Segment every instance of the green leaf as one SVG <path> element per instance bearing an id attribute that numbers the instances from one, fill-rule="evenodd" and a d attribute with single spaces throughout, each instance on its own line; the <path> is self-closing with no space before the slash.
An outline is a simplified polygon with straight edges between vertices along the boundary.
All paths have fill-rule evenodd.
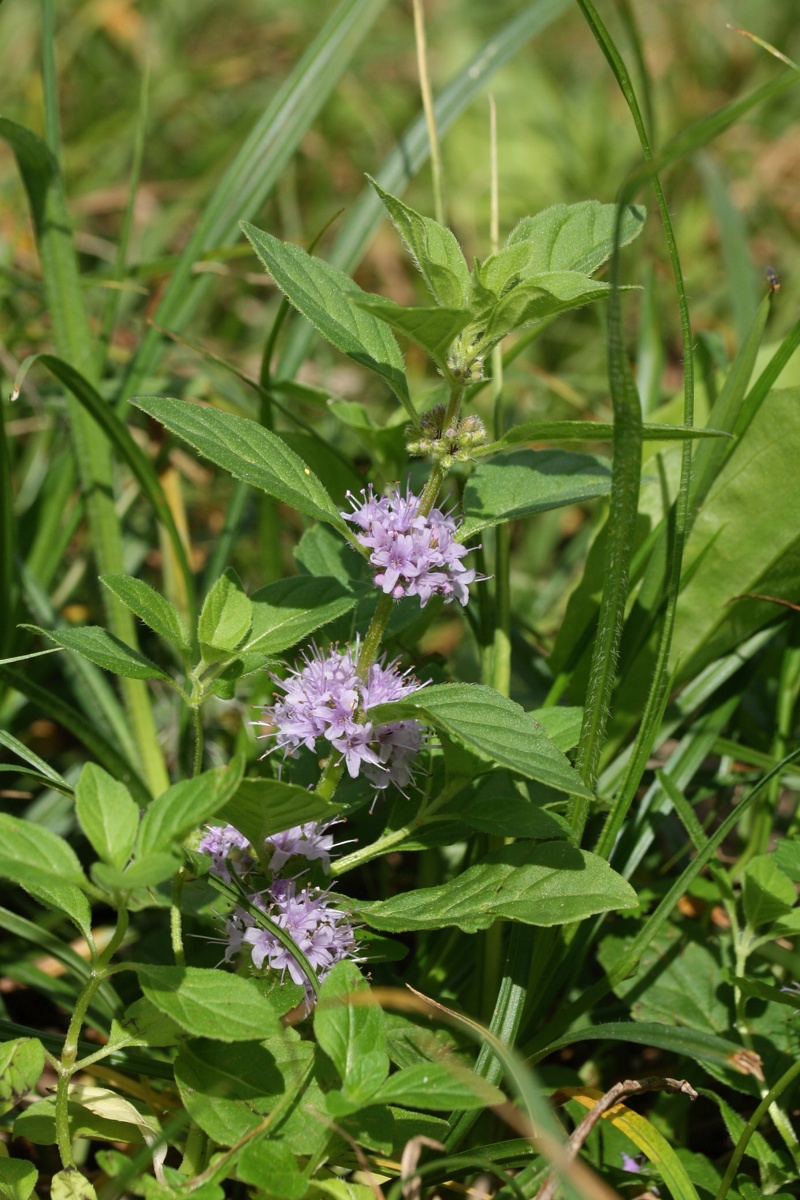
<path id="1" fill-rule="evenodd" d="M 70 1140 L 80 1137 L 139 1144 L 152 1134 L 158 1136 L 159 1130 L 155 1118 L 140 1111 L 134 1104 L 106 1088 L 72 1086 L 68 1106 Z M 56 1143 L 55 1108 L 55 1097 L 48 1097 L 33 1104 L 16 1118 L 14 1125 L 14 1137 L 24 1137 L 38 1145 L 49 1145 Z"/>
<path id="2" fill-rule="evenodd" d="M 73 790 L 68 782 L 49 764 L 7 731 L 0 729 L 0 744 L 11 750 L 48 780 L 51 786 L 68 794 Z"/>
<path id="3" fill-rule="evenodd" d="M 434 220 L 423 216 L 387 191 L 374 179 L 367 175 L 370 183 L 386 208 L 405 245 L 438 305 L 442 307 L 460 308 L 465 305 L 469 292 L 469 269 L 457 240 L 451 231 Z"/>
<path id="4" fill-rule="evenodd" d="M 793 909 L 797 897 L 796 888 L 789 878 L 781 871 L 770 854 L 761 854 L 750 860 L 744 870 L 742 881 L 742 896 L 745 915 L 749 925 L 753 928 L 770 923 L 783 917 Z"/>
<path id="5" fill-rule="evenodd" d="M 86 897 L 77 885 L 60 880 L 47 870 L 24 863 L 14 863 L 9 858 L 0 856 L 0 877 L 4 877 L 19 885 L 42 905 L 71 920 L 86 939 L 91 942 L 91 911 Z M 87 879 L 85 886 L 89 886 Z"/>
<path id="6" fill-rule="evenodd" d="M 310 821 L 323 821 L 336 815 L 341 807 L 325 799 L 317 793 L 299 786 L 272 779 L 244 778 L 235 793 L 217 813 L 220 819 L 233 825 L 253 844 L 258 845 L 267 837 L 298 824 Z"/>
<path id="7" fill-rule="evenodd" d="M 30 866 L 63 881 L 75 884 L 79 887 L 88 887 L 88 882 L 76 854 L 65 840 L 50 830 L 33 822 L 0 812 L 0 873 L 4 873 L 4 867 Z"/>
<path id="8" fill-rule="evenodd" d="M 451 817 L 474 829 L 497 836 L 545 840 L 562 839 L 569 836 L 570 826 L 563 817 L 547 811 L 537 805 L 524 792 L 505 772 L 493 771 L 483 778 L 474 790 L 459 792 L 447 806 L 439 811 L 439 815 Z"/>
<path id="9" fill-rule="evenodd" d="M 634 889 L 601 858 L 562 842 L 549 842 L 542 845 L 522 842 L 501 848 L 445 884 L 401 894 L 386 901 L 353 902 L 354 911 L 372 927 L 390 932 L 457 926 L 468 934 L 491 926 L 498 918 L 544 927 L 566 924 L 597 913 L 637 907 L 638 900 Z"/>
<path id="10" fill-rule="evenodd" d="M 51 1200 L 96 1200 L 96 1192 L 90 1181 L 74 1166 L 70 1166 L 58 1172 L 52 1177 L 50 1194 Z"/>
<path id="11" fill-rule="evenodd" d="M 106 575 L 100 577 L 100 581 L 123 603 L 151 629 L 168 642 L 177 646 L 186 654 L 190 649 L 189 635 L 183 619 L 174 607 L 152 587 L 143 581 L 127 575 Z"/>
<path id="12" fill-rule="evenodd" d="M 114 867 L 123 868 L 132 851 L 139 823 L 139 810 L 126 786 L 94 763 L 87 763 L 83 768 L 75 792 L 77 816 L 85 835 L 100 858 Z"/>
<path id="13" fill-rule="evenodd" d="M 350 277 L 324 261 L 309 254 L 299 246 L 278 239 L 246 222 L 242 222 L 242 228 L 265 267 L 293 305 L 335 346 L 352 359 L 382 377 L 413 418 L 415 414 L 410 400 L 402 355 L 393 336 L 384 323 L 359 307 L 359 300 L 369 298 Z"/>
<path id="14" fill-rule="evenodd" d="M 592 456 L 559 450 L 523 450 L 479 465 L 467 482 L 464 493 L 464 520 L 459 532 L 461 540 L 467 539 L 483 528 L 546 510 L 587 501 L 608 494 L 611 483 L 611 470 L 607 463 Z"/>
<path id="15" fill-rule="evenodd" d="M 206 597 L 198 622 L 198 637 L 205 662 L 211 663 L 228 656 L 244 641 L 252 626 L 253 610 L 237 573 L 229 567 L 216 581 Z"/>
<path id="16" fill-rule="evenodd" d="M 471 313 L 468 309 L 428 307 L 410 307 L 400 305 L 386 298 L 374 296 L 367 300 L 359 301 L 359 307 L 373 315 L 407 337 L 425 350 L 435 363 L 444 369 L 447 365 L 448 352 L 455 337 L 464 329 L 471 319 Z"/>
<path id="17" fill-rule="evenodd" d="M 575 441 L 582 442 L 596 440 L 612 442 L 613 438 L 614 424 L 589 420 L 556 420 L 527 422 L 513 427 L 499 440 L 482 449 L 484 453 L 493 452 L 502 448 L 528 442 L 553 441 Z M 731 435 L 722 430 L 710 428 L 688 427 L 677 425 L 650 423 L 642 426 L 642 436 L 644 441 L 667 441 L 691 439 L 730 438 Z"/>
<path id="18" fill-rule="evenodd" d="M 569 205 L 559 204 L 550 207 L 533 216 L 524 217 L 508 236 L 508 245 L 527 243 L 531 249 L 526 271 L 532 274 L 548 271 L 573 271 L 591 275 L 613 254 L 617 206 L 591 200 Z M 628 205 L 622 219 L 619 246 L 629 244 L 642 230 L 647 211 L 641 206 Z"/>
<path id="19" fill-rule="evenodd" d="M 353 962 L 343 961 L 334 966 L 323 982 L 314 1013 L 314 1030 L 317 1041 L 334 1064 L 343 1083 L 343 1091 L 348 1100 L 358 1104 L 368 1101 L 379 1088 L 390 1071 L 383 1011 L 377 1004 L 350 1002 L 351 997 L 369 996 L 370 988 L 357 966 Z"/>
<path id="20" fill-rule="evenodd" d="M 243 660 L 246 670 L 250 670 L 251 660 L 260 667 L 265 659 L 295 645 L 306 638 L 317 629 L 351 610 L 357 601 L 357 596 L 336 578 L 296 576 L 272 583 L 256 591 L 251 597 L 253 617 L 252 626 L 246 641 L 237 649 L 237 657 Z"/>
<path id="21" fill-rule="evenodd" d="M 504 1103 L 505 1097 L 500 1090 L 453 1059 L 452 1063 L 428 1062 L 406 1067 L 391 1075 L 372 1098 L 373 1105 L 383 1103 L 414 1108 L 453 1111 L 486 1107 Z"/>
<path id="22" fill-rule="evenodd" d="M 29 1200 L 36 1185 L 38 1174 L 36 1167 L 28 1161 L 0 1156 L 0 1199 L 5 1200 Z"/>
<path id="23" fill-rule="evenodd" d="M 133 1046 L 165 1047 L 179 1044 L 187 1036 L 181 1027 L 171 1018 L 157 1009 L 146 997 L 142 997 L 126 1008 L 124 1019 L 120 1022 L 113 1020 L 108 1045 L 120 1044 L 126 1047 Z"/>
<path id="24" fill-rule="evenodd" d="M 223 970 L 192 967 L 154 966 L 150 964 L 136 964 L 143 993 L 158 1010 L 168 1016 L 194 1037 L 209 1037 L 225 1043 L 267 1038 L 280 1032 L 280 1025 L 275 1012 L 253 982 Z"/>
<path id="25" fill-rule="evenodd" d="M 0 1116 L 15 1107 L 27 1094 L 33 1090 L 44 1069 L 44 1051 L 41 1042 L 34 1038 L 24 1037 L 0 1043 Z"/>
<path id="26" fill-rule="evenodd" d="M 302 1200 L 308 1190 L 308 1180 L 299 1168 L 292 1150 L 283 1142 L 274 1138 L 248 1142 L 237 1161 L 236 1172 L 237 1179 L 263 1189 L 264 1182 L 269 1180 L 269 1195 L 280 1200 Z"/>
<path id="27" fill-rule="evenodd" d="M 116 636 L 100 626 L 88 626 L 77 628 L 60 628 L 56 630 L 47 630 L 34 625 L 24 625 L 23 627 L 40 634 L 61 646 L 75 652 L 104 669 L 124 677 L 142 679 L 157 678 L 171 683 L 170 677 L 156 664 L 127 645 Z"/>
<path id="28" fill-rule="evenodd" d="M 774 861 L 783 873 L 796 883 L 800 881 L 800 840 L 793 838 L 782 838 L 777 844 L 774 854 Z"/>
<path id="29" fill-rule="evenodd" d="M 370 718 L 376 725 L 400 718 L 415 718 L 431 725 L 483 759 L 496 763 L 526 777 L 571 794 L 591 795 L 562 752 L 558 750 L 534 717 L 512 701 L 489 687 L 475 684 L 445 684 L 421 689 L 403 700 L 370 708 Z"/>
<path id="30" fill-rule="evenodd" d="M 136 844 L 136 857 L 145 857 L 156 851 L 170 849 L 195 828 L 219 813 L 234 794 L 240 785 L 244 768 L 244 756 L 236 755 L 227 766 L 210 770 L 192 779 L 182 781 L 172 786 L 148 807 L 142 820 Z"/>
<path id="31" fill-rule="evenodd" d="M 94 863 L 91 869 L 91 875 L 94 882 L 105 891 L 112 895 L 129 892 L 145 887 L 152 888 L 172 877 L 182 864 L 181 858 L 166 852 L 155 852 L 135 859 L 123 870 L 101 863 Z"/>
<path id="32" fill-rule="evenodd" d="M 317 1096 L 307 1082 L 313 1066 L 315 1051 L 313 1044 L 283 1037 L 224 1045 L 216 1040 L 194 1040 L 180 1049 L 175 1061 L 175 1078 L 185 1107 L 192 1119 L 218 1144 L 230 1146 L 257 1127 L 279 1104 L 291 1114 L 281 1122 L 281 1135 L 295 1151 L 316 1141 L 315 1120 L 304 1108 L 318 1098 L 320 1110 L 323 1106 L 320 1092 Z"/>
<path id="33" fill-rule="evenodd" d="M 547 735 L 559 750 L 565 751 L 575 747 L 579 739 L 583 716 L 583 709 L 579 707 L 561 706 L 554 706 L 546 708 L 533 710 L 529 715 L 535 719 L 543 728 Z"/>
<path id="34" fill-rule="evenodd" d="M 283 440 L 254 421 L 208 407 L 166 397 L 138 396 L 131 402 L 190 444 L 205 457 L 237 478 L 288 504 L 304 514 L 329 523 L 343 531 L 346 527 L 327 491 L 300 458 L 288 448 Z"/>

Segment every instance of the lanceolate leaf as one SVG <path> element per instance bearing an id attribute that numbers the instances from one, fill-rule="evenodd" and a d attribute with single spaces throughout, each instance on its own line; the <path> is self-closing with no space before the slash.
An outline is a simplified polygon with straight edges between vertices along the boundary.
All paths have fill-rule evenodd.
<path id="1" fill-rule="evenodd" d="M 467 482 L 464 494 L 464 520 L 459 535 L 465 539 L 484 528 L 534 513 L 586 501 L 609 493 L 611 481 L 611 469 L 605 462 L 591 456 L 568 451 L 550 450 L 523 450 L 480 464 Z"/>
<path id="2" fill-rule="evenodd" d="M 136 615 L 156 633 L 185 652 L 189 652 L 189 635 L 182 617 L 164 597 L 148 584 L 143 581 L 127 575 L 106 575 L 100 577 L 101 582 L 110 590 Z"/>
<path id="3" fill-rule="evenodd" d="M 344 523 L 326 490 L 300 458 L 277 436 L 254 421 L 212 408 L 170 398 L 138 396 L 132 401 L 135 405 L 193 446 L 204 456 L 236 477 L 285 502 L 301 512 L 344 529 Z"/>
<path id="4" fill-rule="evenodd" d="M 385 322 L 420 346 L 440 366 L 446 366 L 448 350 L 454 339 L 469 322 L 471 318 L 469 310 L 457 308 L 419 307 L 405 307 L 377 295 L 358 303 L 360 307 Z"/>
<path id="5" fill-rule="evenodd" d="M 224 1042 L 260 1040 L 280 1032 L 278 1019 L 268 1002 L 260 993 L 254 982 L 229 973 L 211 968 L 177 967 L 140 964 L 136 967 L 143 992 L 154 1006 L 195 1037 L 207 1037 Z"/>
<path id="6" fill-rule="evenodd" d="M 333 804 L 317 794 L 299 786 L 268 778 L 260 779 L 247 778 L 241 781 L 235 793 L 218 812 L 219 818 L 233 825 L 254 844 L 259 845 L 264 838 L 298 824 L 310 821 L 321 821 L 334 816 L 340 811 L 339 805 Z"/>
<path id="7" fill-rule="evenodd" d="M 122 868 L 129 858 L 135 839 L 139 823 L 139 810 L 126 786 L 94 763 L 88 762 L 83 768 L 76 789 L 76 809 L 79 822 L 90 843 L 101 859 L 117 868 Z"/>
<path id="8" fill-rule="evenodd" d="M 220 812 L 239 786 L 244 766 L 244 759 L 240 755 L 234 757 L 228 766 L 212 769 L 194 778 L 176 783 L 154 801 L 145 812 L 136 843 L 136 855 L 145 857 L 155 851 L 168 850 L 192 830 Z"/>
<path id="9" fill-rule="evenodd" d="M 251 659 L 259 666 L 268 657 L 279 653 L 296 644 L 320 627 L 354 608 L 358 597 L 335 578 L 326 576 L 297 576 L 288 579 L 280 580 L 256 591 L 250 598 L 253 612 L 253 622 L 247 639 L 237 650 L 237 657 L 242 658 L 247 669 Z"/>
<path id="10" fill-rule="evenodd" d="M 352 902 L 355 913 L 376 929 L 395 932 L 456 926 L 468 933 L 490 927 L 497 918 L 538 926 L 562 925 L 602 912 L 636 907 L 638 900 L 634 889 L 601 858 L 560 841 L 538 845 L 523 841 L 500 849 L 447 883 L 403 893 L 383 902 Z"/>
<path id="11" fill-rule="evenodd" d="M 381 187 L 373 178 L 370 182 L 389 213 L 401 237 L 437 303 L 444 307 L 462 307 L 467 300 L 469 289 L 469 269 L 457 240 L 451 231 L 430 218 L 421 215 Z"/>
<path id="12" fill-rule="evenodd" d="M 45 630 L 31 624 L 25 627 L 46 637 L 58 644 L 79 654 L 104 669 L 124 677 L 144 679 L 155 678 L 170 682 L 170 677 L 158 666 L 100 626 L 88 626 L 71 629 Z"/>
<path id="13" fill-rule="evenodd" d="M 532 715 L 492 688 L 475 684 L 449 684 L 423 688 L 403 700 L 370 708 L 369 718 L 375 725 L 400 718 L 415 718 L 431 725 L 485 760 L 494 762 L 528 778 L 539 781 L 564 792 L 591 796 L 562 752 L 558 750 Z"/>
<path id="14" fill-rule="evenodd" d="M 402 356 L 394 337 L 383 322 L 361 308 L 359 301 L 370 298 L 349 277 L 321 259 L 313 257 L 299 246 L 281 241 L 243 221 L 242 227 L 259 257 L 277 284 L 296 308 L 334 345 L 355 361 L 384 378 L 411 416 L 415 415 L 411 404 Z"/>

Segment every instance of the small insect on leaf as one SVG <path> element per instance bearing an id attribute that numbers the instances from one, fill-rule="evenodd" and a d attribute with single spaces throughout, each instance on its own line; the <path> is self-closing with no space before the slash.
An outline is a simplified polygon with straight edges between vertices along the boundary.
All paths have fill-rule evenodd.
<path id="1" fill-rule="evenodd" d="M 781 288 L 781 279 L 774 267 L 767 265 L 764 271 L 765 277 L 771 293 L 778 292 Z"/>

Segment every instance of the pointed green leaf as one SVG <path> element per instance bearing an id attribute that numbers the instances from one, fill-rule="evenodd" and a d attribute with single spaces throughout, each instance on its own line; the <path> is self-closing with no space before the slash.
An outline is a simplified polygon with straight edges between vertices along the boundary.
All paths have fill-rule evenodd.
<path id="1" fill-rule="evenodd" d="M 481 463 L 470 477 L 464 491 L 464 520 L 458 535 L 464 540 L 484 528 L 538 512 L 582 502 L 608 494 L 611 483 L 611 470 L 607 463 L 593 456 L 558 450 L 524 450 Z"/>
<path id="2" fill-rule="evenodd" d="M 742 881 L 742 896 L 745 915 L 749 924 L 753 928 L 781 919 L 793 909 L 797 898 L 796 888 L 789 878 L 779 869 L 771 854 L 761 854 L 750 860 L 744 870 Z"/>
<path id="3" fill-rule="evenodd" d="M 83 768 L 75 790 L 76 808 L 78 819 L 86 836 L 100 858 L 114 867 L 121 868 L 125 865 L 133 848 L 139 823 L 139 809 L 126 786 L 94 763 L 87 763 Z"/>
<path id="4" fill-rule="evenodd" d="M 148 584 L 141 580 L 130 576 L 117 574 L 100 576 L 100 581 L 123 603 L 151 629 L 164 639 L 187 653 L 190 647 L 188 631 L 182 618 L 173 605 Z"/>
<path id="5" fill-rule="evenodd" d="M 544 843 L 518 842 L 498 850 L 447 883 L 400 894 L 382 902 L 351 902 L 356 914 L 376 929 L 395 932 L 456 926 L 469 934 L 490 927 L 498 918 L 543 927 L 566 924 L 602 912 L 634 908 L 639 903 L 635 890 L 603 859 L 561 841 Z"/>
<path id="6" fill-rule="evenodd" d="M 38 1177 L 37 1168 L 30 1162 L 26 1160 L 7 1157 L 0 1155 L 0 1199 L 5 1200 L 29 1200 L 34 1190 Z"/>
<path id="7" fill-rule="evenodd" d="M 252 625 L 253 609 L 237 574 L 232 568 L 228 568 L 216 581 L 209 592 L 203 605 L 198 622 L 198 637 L 205 662 L 212 663 L 226 657 L 235 650 L 246 637 Z"/>
<path id="8" fill-rule="evenodd" d="M 546 209 L 536 215 L 523 218 L 509 235 L 508 244 L 528 243 L 532 249 L 527 271 L 534 273 L 545 271 L 574 271 L 591 275 L 613 254 L 616 217 L 616 206 L 591 200 L 569 205 L 559 204 Z M 642 206 L 627 206 L 622 219 L 620 245 L 628 244 L 641 232 L 647 212 Z"/>
<path id="9" fill-rule="evenodd" d="M 142 990 L 151 1003 L 194 1037 L 209 1037 L 221 1042 L 260 1040 L 280 1033 L 280 1025 L 277 1016 L 254 982 L 220 969 L 136 964 Z"/>
<path id="10" fill-rule="evenodd" d="M 335 346 L 355 361 L 382 376 L 413 418 L 414 412 L 410 400 L 402 355 L 393 336 L 384 323 L 359 307 L 358 301 L 369 298 L 349 276 L 294 244 L 283 242 L 243 221 L 242 228 L 259 257 L 277 284 L 296 308 Z"/>
<path id="11" fill-rule="evenodd" d="M 590 797 L 589 792 L 562 752 L 555 746 L 533 716 L 492 688 L 476 684 L 447 684 L 423 688 L 402 700 L 369 709 L 370 720 L 376 724 L 404 718 L 413 718 L 428 723 L 483 759 L 496 763 L 526 777 L 546 784 L 560 791 Z"/>
<path id="12" fill-rule="evenodd" d="M 10 1111 L 30 1092 L 34 1089 L 44 1069 L 44 1051 L 41 1042 L 37 1038 L 24 1037 L 0 1043 L 0 1115 Z"/>
<path id="13" fill-rule="evenodd" d="M 421 215 L 380 186 L 377 181 L 368 176 L 369 181 L 385 206 L 403 241 L 437 303 L 444 307 L 460 308 L 466 304 L 469 288 L 469 270 L 461 248 L 452 232 L 434 220 Z"/>
<path id="14" fill-rule="evenodd" d="M 147 808 L 141 823 L 136 843 L 136 856 L 144 858 L 155 851 L 169 850 L 195 828 L 219 813 L 240 785 L 245 762 L 241 755 L 236 755 L 227 766 L 213 769 L 194 778 L 176 783 L 160 796 Z"/>
<path id="15" fill-rule="evenodd" d="M 2 864 L 15 865 L 28 865 L 61 880 L 83 887 L 87 886 L 88 882 L 76 854 L 65 840 L 50 830 L 33 822 L 4 813 L 0 813 L 0 875 L 3 871 Z"/>
<path id="16" fill-rule="evenodd" d="M 335 965 L 323 983 L 314 1013 L 314 1033 L 319 1044 L 334 1064 L 344 1085 L 343 1090 L 347 1099 L 355 1103 L 365 1103 L 377 1091 L 390 1071 L 383 1010 L 376 1004 L 349 1002 L 352 996 L 369 995 L 370 987 L 355 963 L 345 961 Z"/>
<path id="17" fill-rule="evenodd" d="M 252 626 L 246 640 L 237 650 L 237 656 L 244 662 L 246 670 L 250 668 L 250 658 L 258 667 L 268 658 L 295 645 L 322 626 L 351 610 L 357 602 L 357 596 L 336 579 L 328 576 L 317 577 L 298 576 L 277 581 L 258 590 L 250 597 L 253 615 Z"/>
<path id="18" fill-rule="evenodd" d="M 189 443 L 205 457 L 237 478 L 285 502 L 301 512 L 344 529 L 344 523 L 326 490 L 306 465 L 280 438 L 254 421 L 190 402 L 164 397 L 138 397 L 131 402 Z"/>
<path id="19" fill-rule="evenodd" d="M 104 628 L 99 626 L 87 626 L 75 628 L 62 627 L 57 630 L 44 629 L 34 625 L 24 625 L 23 627 L 38 633 L 59 645 L 73 651 L 106 670 L 124 677 L 143 679 L 157 678 L 171 683 L 170 677 L 156 664 L 130 647 Z"/>
<path id="20" fill-rule="evenodd" d="M 405 307 L 385 298 L 374 296 L 359 302 L 359 307 L 372 314 L 406 336 L 426 351 L 437 365 L 446 368 L 448 352 L 455 337 L 464 329 L 472 318 L 468 309 L 436 307 Z"/>
<path id="21" fill-rule="evenodd" d="M 235 793 L 219 811 L 218 817 L 233 825 L 253 844 L 259 845 L 264 838 L 298 824 L 310 821 L 322 821 L 336 815 L 340 810 L 339 806 L 324 799 L 319 794 L 299 786 L 268 778 L 260 779 L 248 778 L 242 780 Z"/>

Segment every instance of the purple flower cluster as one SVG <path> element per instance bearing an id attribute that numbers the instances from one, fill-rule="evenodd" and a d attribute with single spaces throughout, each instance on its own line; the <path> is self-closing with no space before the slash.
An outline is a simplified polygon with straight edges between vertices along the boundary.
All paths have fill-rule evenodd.
<path id="1" fill-rule="evenodd" d="M 334 964 L 345 958 L 357 959 L 354 931 L 345 913 L 333 906 L 326 892 L 307 886 L 298 891 L 295 881 L 276 879 L 265 892 L 253 900 L 277 926 L 286 931 L 322 980 Z M 266 966 L 288 973 L 295 983 L 307 984 L 306 975 L 291 951 L 284 946 L 268 926 L 259 924 L 251 914 L 242 909 L 236 909 L 227 923 L 228 947 L 225 958 L 230 958 L 245 946 L 249 946 L 252 963 L 259 971 Z"/>
<path id="2" fill-rule="evenodd" d="M 355 540 L 371 551 L 369 561 L 377 569 L 373 579 L 383 592 L 397 599 L 407 596 L 418 596 L 422 608 L 434 594 L 443 596 L 446 603 L 456 599 L 464 606 L 468 600 L 467 586 L 479 578 L 474 570 L 466 568 L 461 561 L 469 550 L 457 540 L 458 524 L 453 518 L 435 507 L 426 515 L 419 514 L 420 500 L 409 489 L 404 497 L 396 485 L 387 496 L 376 497 L 371 486 L 367 491 L 362 491 L 363 500 L 360 504 L 348 493 L 354 511 L 340 515 L 360 528 Z"/>
<path id="3" fill-rule="evenodd" d="M 356 665 L 357 651 L 333 649 L 324 654 L 315 647 L 311 654 L 304 655 L 302 666 L 290 673 L 285 681 L 273 676 L 285 693 L 264 711 L 264 722 L 275 739 L 275 746 L 294 758 L 302 745 L 313 751 L 317 738 L 324 737 L 343 758 L 350 776 L 354 778 L 362 772 L 378 790 L 393 784 L 403 790 L 411 779 L 413 762 L 421 749 L 422 735 L 418 721 L 404 720 L 376 726 L 368 719 L 370 709 L 380 704 L 402 699 L 420 687 L 418 681 L 398 671 L 396 664 L 373 663 L 364 680 L 358 674 Z"/>
<path id="4" fill-rule="evenodd" d="M 298 888 L 296 879 L 284 879 L 274 875 L 267 889 L 246 894 L 250 903 L 289 935 L 321 978 L 341 959 L 350 958 L 359 961 L 353 928 L 344 912 L 333 905 L 328 892 L 309 885 Z M 294 982 L 306 985 L 309 1002 L 312 994 L 303 968 L 266 923 L 260 923 L 251 911 L 237 906 L 226 922 L 226 961 L 231 961 L 238 953 L 249 952 L 253 966 L 260 971 L 266 967 L 288 972 Z M 268 868 L 276 873 L 292 858 L 320 861 L 328 873 L 334 837 L 326 832 L 334 822 L 321 823 L 309 822 L 265 838 L 265 848 L 273 850 Z M 256 859 L 246 838 L 231 825 L 209 827 L 197 848 L 211 856 L 211 872 L 229 882 L 232 868 L 242 879 L 255 867 Z"/>

